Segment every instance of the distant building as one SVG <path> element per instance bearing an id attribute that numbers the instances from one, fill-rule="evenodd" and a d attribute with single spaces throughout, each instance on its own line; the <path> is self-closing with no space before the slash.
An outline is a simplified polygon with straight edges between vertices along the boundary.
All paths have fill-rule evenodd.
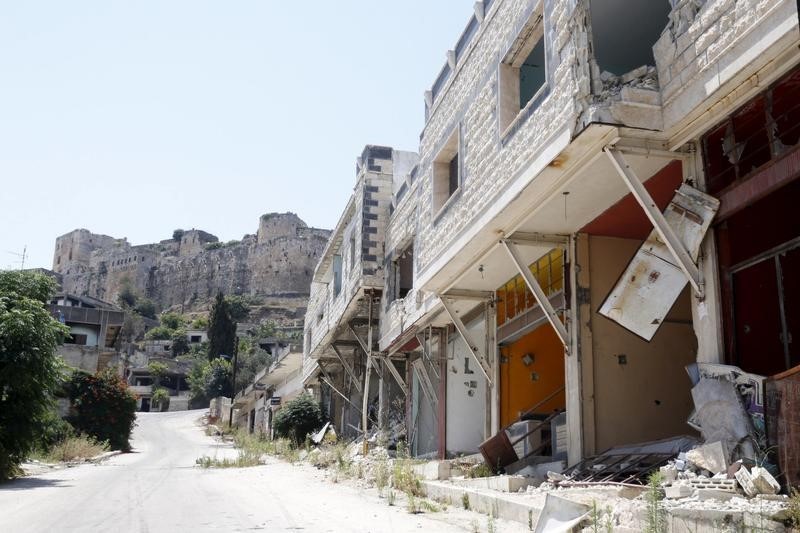
<path id="1" fill-rule="evenodd" d="M 118 340 L 124 322 L 125 312 L 112 304 L 94 298 L 63 293 L 58 293 L 51 300 L 49 310 L 55 318 L 70 328 L 70 335 L 58 349 L 58 353 L 69 366 L 90 372 L 95 372 L 105 368 L 118 366 L 119 361 Z"/>

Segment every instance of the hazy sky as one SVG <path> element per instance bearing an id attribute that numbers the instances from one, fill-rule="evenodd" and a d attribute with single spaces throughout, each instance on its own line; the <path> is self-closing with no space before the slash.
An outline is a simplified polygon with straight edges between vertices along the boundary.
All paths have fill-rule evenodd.
<path id="1" fill-rule="evenodd" d="M 227 241 L 255 231 L 260 213 L 293 210 L 310 225 L 329 228 L 335 224 L 355 182 L 355 160 L 365 144 L 384 144 L 416 152 L 423 121 L 423 98 L 472 13 L 473 0 L 317 1 L 227 1 L 177 0 L 68 2 L 27 0 L 1 3 L 0 16 L 0 268 L 12 268 L 26 244 L 29 256 L 25 266 L 51 267 L 55 237 L 81 227 L 141 244 L 171 237 L 174 228 L 201 228 Z"/>

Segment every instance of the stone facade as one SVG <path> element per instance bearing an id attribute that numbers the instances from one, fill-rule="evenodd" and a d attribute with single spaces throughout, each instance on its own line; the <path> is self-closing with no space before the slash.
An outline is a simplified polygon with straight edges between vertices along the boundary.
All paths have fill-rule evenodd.
<path id="1" fill-rule="evenodd" d="M 246 235 L 242 240 L 221 244 L 215 236 L 200 230 L 189 230 L 156 244 L 132 245 L 126 240 L 95 234 L 81 228 L 56 239 L 54 270 L 63 276 L 63 287 L 66 292 L 114 301 L 125 286 L 130 286 L 137 294 L 150 298 L 162 309 L 173 308 L 188 310 L 205 304 L 218 292 L 255 297 L 275 306 L 277 310 L 290 308 L 289 318 L 301 318 L 313 269 L 327 241 L 328 231 L 309 227 L 293 213 L 263 215 L 260 221 L 258 236 Z"/>

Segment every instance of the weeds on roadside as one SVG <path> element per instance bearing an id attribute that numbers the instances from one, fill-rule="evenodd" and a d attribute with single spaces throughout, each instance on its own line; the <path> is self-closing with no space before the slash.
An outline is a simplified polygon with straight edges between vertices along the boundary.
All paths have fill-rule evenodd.
<path id="1" fill-rule="evenodd" d="M 462 500 L 462 505 L 465 510 L 470 510 L 470 502 L 468 494 L 466 492 L 464 493 L 463 493 L 461 498 Z"/>
<path id="2" fill-rule="evenodd" d="M 257 466 L 263 464 L 260 456 L 244 450 L 240 450 L 237 458 L 226 458 L 220 459 L 207 456 L 202 456 L 194 462 L 202 468 L 239 468 Z"/>
<path id="3" fill-rule="evenodd" d="M 387 501 L 389 506 L 394 506 L 396 499 L 396 493 L 392 490 L 390 488 L 387 494 Z"/>
<path id="4" fill-rule="evenodd" d="M 82 435 L 68 436 L 62 441 L 52 446 L 49 450 L 34 455 L 34 458 L 48 463 L 63 462 L 72 462 L 90 459 L 109 450 L 109 445 L 105 442 L 98 442 L 95 438 L 80 434 Z"/>

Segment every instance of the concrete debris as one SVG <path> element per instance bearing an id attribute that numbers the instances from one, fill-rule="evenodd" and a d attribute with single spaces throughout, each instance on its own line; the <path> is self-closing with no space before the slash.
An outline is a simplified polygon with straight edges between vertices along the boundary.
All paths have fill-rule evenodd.
<path id="1" fill-rule="evenodd" d="M 734 384 L 726 380 L 701 378 L 691 391 L 696 411 L 695 418 L 700 427 L 700 431 L 706 442 L 723 441 L 729 451 L 741 445 L 741 452 L 745 457 L 753 458 L 755 451 L 751 443 L 747 440 L 753 432 L 751 420 L 743 406 Z"/>
<path id="2" fill-rule="evenodd" d="M 721 441 L 717 441 L 694 448 L 686 453 L 686 459 L 701 469 L 707 470 L 715 474 L 722 472 L 727 472 L 729 461 L 729 453 L 726 444 Z"/>
<path id="3" fill-rule="evenodd" d="M 687 481 L 688 484 L 695 489 L 711 489 L 730 492 L 736 492 L 737 488 L 735 479 L 719 479 L 703 477 L 698 477 Z"/>
<path id="4" fill-rule="evenodd" d="M 693 495 L 694 491 L 690 486 L 681 484 L 682 485 L 671 485 L 664 488 L 665 496 L 668 499 L 675 499 L 688 497 Z"/>
<path id="5" fill-rule="evenodd" d="M 754 497 L 760 494 L 771 495 L 777 494 L 780 490 L 780 486 L 773 476 L 764 468 L 754 466 L 749 471 L 745 465 L 735 472 L 735 477 L 744 491 L 749 496 Z"/>
<path id="6" fill-rule="evenodd" d="M 655 67 L 644 65 L 620 76 L 617 76 L 612 73 L 605 71 L 601 73 L 600 78 L 603 83 L 603 91 L 599 96 L 600 100 L 616 99 L 622 91 L 623 87 L 629 87 L 656 91 L 659 87 L 657 72 Z"/>
<path id="7" fill-rule="evenodd" d="M 721 500 L 726 501 L 731 499 L 735 496 L 734 492 L 716 489 L 697 489 L 697 497 L 699 501 L 712 500 Z"/>

